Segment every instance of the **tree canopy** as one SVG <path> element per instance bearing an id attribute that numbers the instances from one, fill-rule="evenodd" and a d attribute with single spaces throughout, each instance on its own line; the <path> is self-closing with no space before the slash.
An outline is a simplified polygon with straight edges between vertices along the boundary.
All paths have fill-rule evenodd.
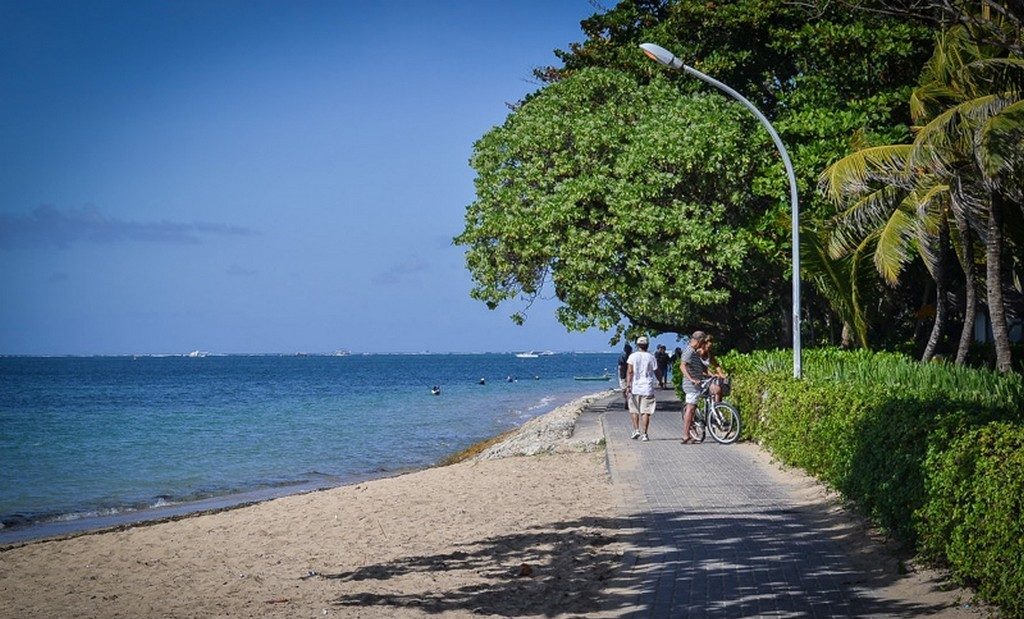
<path id="1" fill-rule="evenodd" d="M 761 320 L 773 314 L 774 293 L 758 304 L 730 307 L 732 294 L 755 285 L 764 278 L 773 278 L 782 286 L 783 266 L 778 261 L 771 199 L 757 195 L 752 179 L 761 166 L 771 165 L 769 137 L 756 132 L 756 122 L 745 110 L 711 94 L 682 95 L 662 78 L 644 84 L 617 70 L 588 68 L 550 86 L 478 142 L 472 163 L 477 171 L 477 199 L 467 210 L 467 229 L 456 241 L 467 246 L 467 262 L 478 284 L 472 295 L 494 308 L 503 301 L 542 294 L 547 284 L 560 301 L 559 318 L 568 328 L 625 329 L 629 323 L 664 332 L 713 316 L 716 327 Z"/>
<path id="2" fill-rule="evenodd" d="M 666 47 L 693 66 L 739 90 L 772 119 L 792 154 L 807 217 L 825 216 L 830 207 L 812 191 L 822 168 L 851 150 L 851 135 L 861 142 L 896 142 L 908 137 L 906 101 L 928 51 L 929 29 L 899 19 L 832 7 L 818 10 L 775 0 L 739 0 L 732 2 L 628 0 L 581 23 L 588 39 L 558 54 L 564 65 L 536 70 L 546 84 L 515 108 L 504 123 L 477 141 L 471 163 L 477 173 L 476 199 L 467 209 L 465 230 L 457 237 L 476 285 L 471 294 L 492 308 L 519 299 L 512 318 L 521 321 L 532 299 L 549 292 L 559 299 L 558 319 L 569 329 L 603 328 L 617 336 L 628 330 L 682 333 L 709 326 L 736 348 L 783 344 L 789 339 L 789 245 L 788 188 L 781 162 L 766 132 L 744 108 L 685 75 L 669 72 L 643 57 L 636 45 L 647 40 Z"/>

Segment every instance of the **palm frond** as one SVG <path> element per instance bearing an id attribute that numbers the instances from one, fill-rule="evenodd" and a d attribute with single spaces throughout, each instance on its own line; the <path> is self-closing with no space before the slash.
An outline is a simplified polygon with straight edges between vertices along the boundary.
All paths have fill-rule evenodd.
<path id="1" fill-rule="evenodd" d="M 918 217 L 924 217 L 929 213 L 942 209 L 949 205 L 951 188 L 950 185 L 942 182 L 938 182 L 937 177 L 932 176 L 915 188 L 912 194 L 912 201 L 916 206 Z"/>
<path id="2" fill-rule="evenodd" d="M 1001 175 L 1022 177 L 1024 170 L 1024 100 L 1020 100 L 1008 106 L 988 119 L 981 128 L 979 150 L 980 158 L 985 174 L 990 177 Z"/>
<path id="3" fill-rule="evenodd" d="M 972 158 L 975 145 L 975 134 L 980 126 L 1013 102 L 1001 95 L 992 94 L 964 101 L 941 113 L 918 130 L 908 159 L 910 166 L 925 168 L 948 176 L 950 167 L 956 165 L 957 161 Z"/>
<path id="4" fill-rule="evenodd" d="M 981 58 L 971 61 L 962 68 L 961 73 L 963 81 L 971 84 L 975 94 L 981 94 L 981 92 L 1010 92 L 1021 93 L 1024 89 L 1024 58 L 1014 57 L 1003 57 L 1001 58 Z"/>
<path id="5" fill-rule="evenodd" d="M 908 158 L 911 151 L 911 145 L 887 145 L 867 148 L 852 153 L 829 166 L 819 177 L 819 187 L 823 194 L 834 203 L 839 204 L 850 198 L 873 190 L 870 183 L 875 182 L 887 185 L 909 186 L 911 175 L 907 165 Z"/>
<path id="6" fill-rule="evenodd" d="M 892 213 L 884 227 L 880 230 L 874 256 L 874 264 L 879 273 L 888 284 L 893 285 L 897 283 L 905 265 L 913 259 L 911 242 L 917 231 L 918 223 L 910 206 L 904 203 Z"/>
<path id="7" fill-rule="evenodd" d="M 828 252 L 834 259 L 848 254 L 856 248 L 864 237 L 884 224 L 898 206 L 907 196 L 907 190 L 894 186 L 885 186 L 862 197 L 854 202 L 846 209 L 834 217 L 830 223 L 832 228 L 828 241 Z"/>
<path id="8" fill-rule="evenodd" d="M 941 82 L 935 81 L 928 81 L 913 90 L 910 99 L 910 107 L 911 117 L 915 122 L 926 121 L 933 118 L 959 101 L 963 99 L 963 95 L 958 91 Z"/>
<path id="9" fill-rule="evenodd" d="M 828 255 L 825 245 L 825 236 L 819 229 L 810 228 L 801 230 L 801 272 L 815 287 L 818 292 L 827 302 L 843 323 L 850 326 L 859 345 L 867 348 L 867 321 L 865 308 L 859 306 L 855 293 L 857 286 L 856 278 L 857 274 L 853 268 L 853 262 L 851 258 L 833 259 Z"/>
<path id="10" fill-rule="evenodd" d="M 877 238 L 877 233 L 867 236 L 853 253 L 850 259 L 851 302 L 854 313 L 852 323 L 855 333 L 863 333 L 864 342 L 863 346 L 867 348 L 867 330 L 869 318 L 866 309 L 867 296 L 870 292 L 869 282 L 873 273 L 871 250 Z"/>

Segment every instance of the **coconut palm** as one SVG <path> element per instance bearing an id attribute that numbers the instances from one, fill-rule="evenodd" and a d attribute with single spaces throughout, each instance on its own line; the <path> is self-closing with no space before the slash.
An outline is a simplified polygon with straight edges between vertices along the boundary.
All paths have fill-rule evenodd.
<path id="1" fill-rule="evenodd" d="M 974 175 L 986 194 L 980 202 L 984 212 L 984 226 L 987 302 L 996 352 L 996 366 L 998 371 L 1008 372 L 1012 364 L 1007 327 L 1003 266 L 1006 240 L 1005 220 L 1009 211 L 1016 216 L 1024 206 L 1021 190 L 1024 178 L 1024 102 L 1021 97 L 1024 86 L 1024 58 L 999 56 L 1001 50 L 978 45 L 964 27 L 957 27 L 944 32 L 939 38 L 934 55 L 924 69 L 922 86 L 915 91 L 911 100 L 911 111 L 917 121 L 925 121 L 917 132 L 910 157 L 910 164 L 947 177 L 951 169 L 963 169 L 965 161 L 974 168 Z M 1010 242 L 1022 248 L 1018 239 Z"/>
<path id="2" fill-rule="evenodd" d="M 917 257 L 922 259 L 935 283 L 935 321 L 921 360 L 928 361 L 934 356 L 947 321 L 948 251 L 950 243 L 948 220 L 952 213 L 953 195 L 945 179 L 921 169 L 914 169 L 908 164 L 913 145 L 890 145 L 862 149 L 833 164 L 821 175 L 820 186 L 829 199 L 843 208 L 832 221 L 828 247 L 831 258 L 862 255 L 869 246 L 873 247 L 873 262 L 880 276 L 891 285 L 896 285 L 907 264 Z"/>
<path id="3" fill-rule="evenodd" d="M 981 47 L 964 27 L 954 27 L 939 36 L 934 54 L 922 72 L 922 81 L 911 97 L 911 113 L 918 126 L 913 144 L 865 148 L 839 161 L 823 173 L 820 183 L 827 196 L 844 208 L 835 219 L 830 250 L 833 256 L 848 254 L 868 238 L 876 238 L 875 266 L 886 281 L 893 284 L 917 250 L 936 282 L 936 319 L 923 358 L 928 359 L 934 351 L 945 320 L 945 257 L 951 244 L 956 251 L 965 276 L 966 305 L 956 361 L 963 363 L 972 336 L 975 301 L 975 239 L 984 240 L 987 302 L 995 342 L 998 370 L 1009 371 L 1011 363 L 1003 286 L 1004 246 L 1010 229 L 1009 244 L 1024 249 L 1024 233 L 1004 224 L 1004 218 L 1023 219 L 1024 207 L 1024 102 L 1020 101 L 1024 82 L 1024 59 L 1005 55 L 1005 49 Z"/>

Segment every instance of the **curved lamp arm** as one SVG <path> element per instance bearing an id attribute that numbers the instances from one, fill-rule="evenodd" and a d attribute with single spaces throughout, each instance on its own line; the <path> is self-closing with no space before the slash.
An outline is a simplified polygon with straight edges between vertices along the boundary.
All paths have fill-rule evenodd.
<path id="1" fill-rule="evenodd" d="M 764 115 L 747 99 L 730 87 L 685 64 L 672 53 L 659 46 L 649 43 L 645 43 L 639 46 L 649 58 L 674 69 L 679 69 L 721 90 L 740 102 L 749 109 L 767 130 L 780 153 L 787 173 L 790 188 L 792 239 L 792 263 L 793 267 L 792 286 L 793 372 L 794 378 L 801 378 L 802 370 L 800 323 L 800 269 L 799 246 L 799 209 L 797 185 L 794 170 L 788 153 L 775 129 Z"/>

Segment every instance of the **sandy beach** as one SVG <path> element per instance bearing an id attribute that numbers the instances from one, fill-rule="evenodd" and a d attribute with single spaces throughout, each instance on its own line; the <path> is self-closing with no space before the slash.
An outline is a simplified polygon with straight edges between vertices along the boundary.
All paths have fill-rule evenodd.
<path id="1" fill-rule="evenodd" d="M 0 615 L 7 617 L 188 617 L 300 616 L 393 617 L 492 615 L 545 616 L 593 611 L 591 599 L 623 560 L 622 532 L 612 525 L 617 508 L 601 452 L 586 452 L 587 446 L 568 446 L 565 453 L 548 453 L 565 438 L 564 421 L 591 399 L 581 399 L 525 426 L 515 439 L 539 455 L 476 460 L 361 484 L 278 499 L 252 506 L 123 530 L 27 544 L 0 553 Z"/>

